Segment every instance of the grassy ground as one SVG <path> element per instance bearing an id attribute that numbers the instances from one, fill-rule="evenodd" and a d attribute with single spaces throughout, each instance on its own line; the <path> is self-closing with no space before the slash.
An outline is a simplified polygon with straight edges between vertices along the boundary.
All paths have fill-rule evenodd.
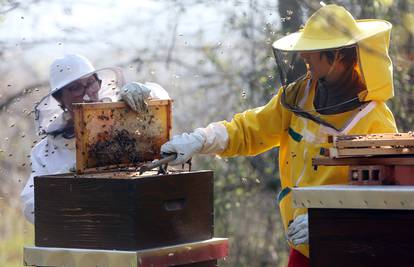
<path id="1" fill-rule="evenodd" d="M 23 266 L 23 245 L 32 245 L 34 242 L 34 237 L 33 226 L 25 220 L 25 219 L 19 206 L 14 207 L 7 203 L 2 199 L 0 199 L 0 266 L 9 267 L 19 267 Z"/>

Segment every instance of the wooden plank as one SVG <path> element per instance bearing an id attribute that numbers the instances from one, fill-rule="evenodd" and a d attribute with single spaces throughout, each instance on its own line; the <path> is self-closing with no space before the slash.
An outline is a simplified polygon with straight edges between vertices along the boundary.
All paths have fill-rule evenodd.
<path id="1" fill-rule="evenodd" d="M 83 103 L 74 105 L 74 115 L 77 152 L 76 153 L 76 165 L 77 173 L 93 172 L 100 171 L 104 169 L 122 168 L 127 166 L 136 165 L 141 162 L 150 161 L 159 158 L 159 154 L 161 145 L 170 139 L 172 126 L 171 119 L 171 100 L 151 100 L 148 104 L 148 113 L 137 113 L 132 111 L 124 102 L 102 103 Z"/>
<path id="2" fill-rule="evenodd" d="M 141 178 L 149 176 L 154 176 L 158 175 L 158 171 L 154 170 L 148 171 L 142 174 L 138 174 L 140 173 L 134 169 L 129 169 L 131 170 L 113 171 L 108 171 L 89 173 L 84 173 L 80 174 L 72 173 L 59 174 L 49 175 L 46 177 L 51 178 L 86 178 L 107 179 L 132 179 Z"/>
<path id="3" fill-rule="evenodd" d="M 228 255 L 228 239 L 224 238 L 212 238 L 212 239 L 188 243 L 182 243 L 171 246 L 159 247 L 151 249 L 134 251 L 116 250 L 75 249 L 71 248 L 24 247 L 24 252 L 23 259 L 26 266 L 31 266 L 78 267 L 104 266 L 123 267 L 161 267 L 172 266 L 195 267 L 217 267 L 217 259 L 222 259 Z"/>
<path id="4" fill-rule="evenodd" d="M 102 174 L 101 178 L 84 176 L 75 178 L 69 174 L 35 177 L 35 246 L 53 247 L 104 249 L 137 250 L 209 239 L 213 237 L 214 227 L 213 188 L 213 173 L 209 171 L 196 171 L 172 174 L 127 178 L 117 177 L 112 179 L 110 174 Z"/>
<path id="5" fill-rule="evenodd" d="M 348 148 L 365 147 L 369 148 L 370 147 L 393 146 L 406 146 L 413 147 L 414 145 L 414 139 L 409 139 L 401 140 L 403 139 L 399 140 L 355 140 L 337 141 L 334 145 L 335 147 L 340 148 Z"/>
<path id="6" fill-rule="evenodd" d="M 414 147 L 403 147 L 399 148 L 393 147 L 382 147 L 378 148 L 348 148 L 342 149 L 330 148 L 329 151 L 329 156 L 333 158 L 349 157 L 362 156 L 387 155 L 405 155 L 414 154 Z"/>
<path id="7" fill-rule="evenodd" d="M 361 140 L 368 139 L 389 139 L 387 140 L 394 139 L 405 139 L 414 138 L 414 133 L 412 132 L 409 132 L 405 133 L 381 133 L 373 134 L 353 135 L 339 135 L 333 136 L 333 140 L 340 141 L 350 140 L 357 139 L 363 139 Z"/>
<path id="8" fill-rule="evenodd" d="M 87 145 L 83 138 L 84 134 L 84 124 L 87 125 L 84 122 L 84 109 L 80 108 L 82 107 L 75 104 L 73 106 L 75 131 L 76 141 L 76 172 L 78 173 L 82 173 L 88 166 L 86 157 Z"/>
<path id="9" fill-rule="evenodd" d="M 81 105 L 84 110 L 94 110 L 98 109 L 99 110 L 103 109 L 118 108 L 126 108 L 127 106 L 124 101 L 121 101 L 117 102 L 103 102 L 83 103 L 78 103 L 73 105 Z M 154 106 L 166 106 L 171 104 L 172 100 L 150 100 L 146 102 L 149 107 Z"/>
<path id="10" fill-rule="evenodd" d="M 318 209 L 312 208 L 308 210 L 309 214 L 310 265 L 313 267 L 350 267 L 348 266 L 359 267 L 373 266 L 380 267 L 400 267 L 413 266 L 414 258 L 413 250 L 414 230 L 414 210 L 379 210 L 357 209 Z"/>
<path id="11" fill-rule="evenodd" d="M 215 242 L 210 242 L 209 246 L 202 242 L 189 244 L 186 246 L 181 246 L 183 249 L 160 248 L 152 249 L 145 252 L 143 251 L 138 253 L 140 263 L 140 267 L 184 266 L 187 267 L 209 267 L 216 266 L 217 261 L 215 260 L 225 258 L 228 254 L 228 239 L 222 240 L 219 239 Z M 187 264 L 189 263 L 195 263 L 193 264 Z"/>
<path id="12" fill-rule="evenodd" d="M 363 165 L 414 165 L 414 156 L 408 156 L 406 157 L 357 157 L 339 158 L 335 158 L 321 157 L 312 159 L 312 166 L 340 166 Z"/>
<path id="13" fill-rule="evenodd" d="M 334 146 L 338 148 L 368 147 L 393 146 L 414 146 L 414 133 L 386 133 L 384 134 L 378 134 L 358 135 L 354 135 L 334 136 L 333 139 Z"/>

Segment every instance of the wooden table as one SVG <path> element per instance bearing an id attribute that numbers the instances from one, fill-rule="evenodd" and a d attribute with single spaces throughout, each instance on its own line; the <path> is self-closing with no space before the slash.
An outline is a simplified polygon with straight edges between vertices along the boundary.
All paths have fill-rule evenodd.
<path id="1" fill-rule="evenodd" d="M 316 187 L 293 188 L 293 203 L 296 208 L 308 208 L 309 220 L 309 238 L 311 266 L 334 266 L 338 267 L 345 266 L 361 267 L 372 266 L 414 266 L 414 186 L 320 186 Z"/>
<path id="2" fill-rule="evenodd" d="M 224 238 L 213 238 L 208 240 L 171 246 L 135 251 L 105 250 L 84 249 L 62 248 L 38 247 L 24 247 L 24 266 L 79 267 L 161 267 L 172 266 L 195 267 L 210 267 L 217 266 L 217 260 L 222 259 L 228 255 L 228 239 Z"/>

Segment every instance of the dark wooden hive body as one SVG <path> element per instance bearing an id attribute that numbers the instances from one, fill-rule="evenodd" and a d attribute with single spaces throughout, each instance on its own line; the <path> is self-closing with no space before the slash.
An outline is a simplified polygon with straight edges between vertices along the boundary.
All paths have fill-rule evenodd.
<path id="1" fill-rule="evenodd" d="M 141 176 L 136 178 L 104 173 L 90 177 L 86 174 L 81 177 L 74 178 L 75 174 L 68 174 L 35 177 L 35 246 L 103 249 L 136 250 L 209 239 L 213 237 L 214 222 L 213 197 L 213 171 L 195 171 L 161 175 Z"/>

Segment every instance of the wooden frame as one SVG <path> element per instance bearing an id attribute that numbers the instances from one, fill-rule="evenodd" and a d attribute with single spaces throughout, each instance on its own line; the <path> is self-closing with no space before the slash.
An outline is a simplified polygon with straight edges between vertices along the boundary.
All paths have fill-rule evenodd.
<path id="1" fill-rule="evenodd" d="M 368 148 L 373 147 L 384 147 L 382 146 L 399 147 L 403 146 L 414 147 L 414 133 L 408 132 L 410 133 L 388 133 L 378 134 L 356 135 L 346 135 L 334 136 L 333 139 L 334 147 L 339 148 L 349 148 L 364 147 Z"/>
<path id="2" fill-rule="evenodd" d="M 390 146 L 384 147 L 378 147 L 366 148 L 362 147 L 356 148 L 329 148 L 329 157 L 334 158 L 350 157 L 361 156 L 385 155 L 401 155 L 414 154 L 414 147 L 388 147 Z"/>
<path id="3" fill-rule="evenodd" d="M 377 134 L 355 135 L 347 135 L 329 136 L 328 141 L 333 144 L 333 147 L 328 149 L 328 153 L 325 154 L 331 158 L 356 157 L 383 155 L 405 155 L 414 154 L 414 133 L 410 132 L 406 133 L 385 133 Z"/>
<path id="4" fill-rule="evenodd" d="M 172 100 L 152 100 L 148 102 L 148 112 L 142 113 L 137 113 L 133 111 L 123 102 L 101 103 L 86 103 L 74 104 L 74 114 L 76 141 L 76 169 L 77 173 L 87 173 L 119 168 L 134 165 L 159 158 L 160 146 L 170 139 L 172 126 Z"/>

